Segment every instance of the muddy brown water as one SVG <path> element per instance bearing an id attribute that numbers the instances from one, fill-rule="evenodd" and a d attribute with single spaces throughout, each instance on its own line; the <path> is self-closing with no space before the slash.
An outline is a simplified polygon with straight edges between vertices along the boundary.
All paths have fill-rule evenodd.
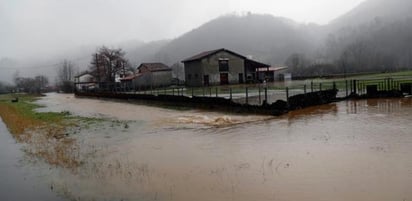
<path id="1" fill-rule="evenodd" d="M 100 99 L 75 98 L 71 95 L 49 94 L 38 102 L 46 106 L 42 111 L 69 111 L 75 115 L 110 118 L 106 123 L 99 123 L 72 135 L 78 142 L 81 148 L 80 156 L 84 162 L 75 172 L 62 169 L 54 170 L 50 177 L 57 193 L 73 200 L 178 200 L 183 201 L 202 200 L 238 200 L 242 201 L 259 200 L 306 200 L 321 201 L 360 200 L 365 201 L 412 200 L 412 99 L 383 99 L 340 102 L 296 111 L 280 117 L 236 115 L 224 115 L 219 113 L 194 110 L 175 110 Z"/>

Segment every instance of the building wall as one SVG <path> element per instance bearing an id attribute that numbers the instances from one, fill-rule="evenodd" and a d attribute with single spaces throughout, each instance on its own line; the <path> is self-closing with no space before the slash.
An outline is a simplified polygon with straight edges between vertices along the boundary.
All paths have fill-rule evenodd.
<path id="1" fill-rule="evenodd" d="M 204 86 L 204 76 L 207 75 L 209 76 L 209 85 L 220 85 L 220 73 L 228 73 L 229 84 L 239 84 L 239 74 L 243 74 L 243 80 L 245 81 L 244 59 L 237 56 L 224 51 L 222 51 L 208 57 L 204 58 L 200 61 L 189 62 L 185 63 L 185 72 L 186 84 L 189 86 Z M 219 72 L 219 59 L 229 59 L 229 71 L 225 72 Z"/>
<path id="2" fill-rule="evenodd" d="M 89 74 L 85 74 L 79 77 L 78 78 L 78 82 L 82 83 L 83 82 L 94 82 L 95 80 L 93 76 Z M 95 86 L 95 84 L 79 84 L 75 86 L 78 88 L 76 89 L 80 90 L 84 89 L 84 90 L 92 86 Z"/>
<path id="3" fill-rule="evenodd" d="M 195 61 L 191 62 L 185 63 L 185 75 L 186 85 L 191 86 L 202 86 L 203 84 L 203 72 L 202 65 L 201 61 Z M 196 76 L 194 75 L 197 75 L 197 78 L 195 78 Z"/>
<path id="4" fill-rule="evenodd" d="M 143 88 L 154 88 L 170 86 L 172 81 L 172 72 L 170 71 L 156 71 L 158 72 L 153 72 L 145 73 L 138 77 L 137 77 L 133 80 L 133 84 L 136 89 Z"/>

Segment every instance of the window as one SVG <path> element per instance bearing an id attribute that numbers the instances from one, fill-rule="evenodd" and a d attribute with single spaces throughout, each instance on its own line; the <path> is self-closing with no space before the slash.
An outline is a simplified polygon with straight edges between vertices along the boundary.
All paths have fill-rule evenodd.
<path id="1" fill-rule="evenodd" d="M 227 59 L 219 59 L 219 71 L 221 72 L 225 72 L 229 71 L 229 60 Z"/>

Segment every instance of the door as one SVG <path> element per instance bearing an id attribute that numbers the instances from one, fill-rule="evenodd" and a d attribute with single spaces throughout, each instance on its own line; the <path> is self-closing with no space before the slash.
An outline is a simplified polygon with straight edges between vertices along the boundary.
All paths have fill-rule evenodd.
<path id="1" fill-rule="evenodd" d="M 220 73 L 220 83 L 221 85 L 225 85 L 229 84 L 228 73 Z"/>
<path id="2" fill-rule="evenodd" d="M 204 86 L 209 86 L 209 75 L 204 75 Z"/>
<path id="3" fill-rule="evenodd" d="M 239 82 L 240 84 L 244 83 L 244 80 L 243 73 L 239 73 Z"/>

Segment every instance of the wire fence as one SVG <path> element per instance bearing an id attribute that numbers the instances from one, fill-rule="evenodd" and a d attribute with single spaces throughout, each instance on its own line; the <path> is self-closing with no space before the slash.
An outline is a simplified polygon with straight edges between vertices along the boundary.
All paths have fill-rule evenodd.
<path id="1" fill-rule="evenodd" d="M 218 97 L 228 99 L 238 103 L 253 105 L 261 105 L 265 102 L 270 104 L 279 100 L 288 101 L 289 97 L 314 92 L 334 89 L 338 89 L 337 98 L 344 98 L 354 94 L 358 95 L 375 94 L 384 91 L 396 90 L 406 94 L 412 94 L 412 77 L 400 77 L 396 78 L 364 79 L 353 79 L 319 80 L 293 81 L 255 84 L 214 86 L 196 87 L 174 86 L 145 89 L 123 85 L 120 83 L 95 83 L 91 82 L 85 83 L 75 83 L 77 91 L 84 92 L 108 92 L 117 93 L 138 94 L 155 95 L 153 96 L 163 95 L 196 97 Z"/>

